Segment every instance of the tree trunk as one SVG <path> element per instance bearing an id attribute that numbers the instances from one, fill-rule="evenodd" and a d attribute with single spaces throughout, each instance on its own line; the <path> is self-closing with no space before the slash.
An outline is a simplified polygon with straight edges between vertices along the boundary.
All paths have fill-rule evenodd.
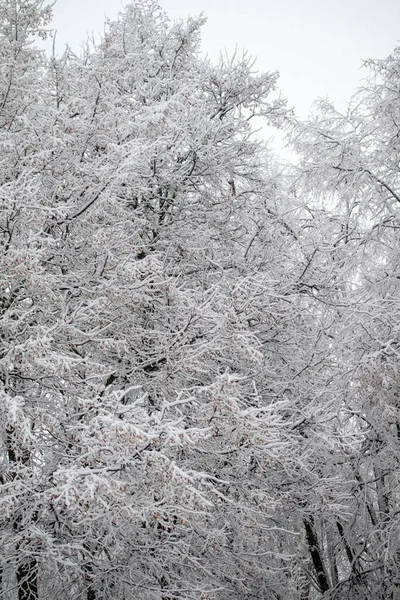
<path id="1" fill-rule="evenodd" d="M 304 519 L 304 523 L 306 534 L 306 538 L 308 546 L 317 578 L 318 583 L 321 593 L 324 593 L 329 590 L 329 585 L 324 565 L 322 559 L 319 547 L 318 540 L 314 525 L 314 521 L 312 517 Z"/>
<path id="2" fill-rule="evenodd" d="M 36 558 L 32 557 L 28 557 L 17 566 L 16 575 L 18 590 L 18 600 L 38 600 L 38 564 Z M 24 447 L 22 443 L 18 443 L 15 438 L 15 429 L 9 426 L 6 430 L 6 442 L 8 457 L 10 465 L 10 471 L 7 476 L 12 481 L 19 476 L 16 470 L 16 466 L 27 465 L 30 459 L 30 452 Z M 17 515 L 14 521 L 13 526 L 15 532 L 20 532 L 22 517 L 21 515 Z"/>
<path id="3" fill-rule="evenodd" d="M 96 592 L 93 586 L 93 568 L 92 564 L 88 563 L 84 565 L 83 569 L 85 573 L 85 578 L 87 582 L 87 600 L 96 600 Z"/>

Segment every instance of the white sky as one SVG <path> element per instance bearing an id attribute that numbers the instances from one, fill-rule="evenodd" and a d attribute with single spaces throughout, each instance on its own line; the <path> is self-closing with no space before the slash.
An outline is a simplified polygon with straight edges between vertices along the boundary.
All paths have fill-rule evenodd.
<path id="1" fill-rule="evenodd" d="M 259 71 L 279 69 L 282 94 L 303 118 L 307 117 L 312 102 L 318 97 L 328 97 L 340 107 L 344 106 L 364 75 L 364 71 L 360 67 L 362 58 L 385 58 L 400 40 L 400 0 L 188 0 L 160 0 L 160 4 L 173 20 L 204 12 L 208 20 L 203 30 L 203 49 L 211 58 L 217 57 L 220 50 L 234 51 L 236 45 L 258 59 L 256 64 Z M 87 33 L 102 32 L 105 16 L 115 19 L 122 8 L 121 0 L 56 0 L 53 25 L 57 30 L 57 44 L 60 50 L 67 41 L 76 50 Z"/>

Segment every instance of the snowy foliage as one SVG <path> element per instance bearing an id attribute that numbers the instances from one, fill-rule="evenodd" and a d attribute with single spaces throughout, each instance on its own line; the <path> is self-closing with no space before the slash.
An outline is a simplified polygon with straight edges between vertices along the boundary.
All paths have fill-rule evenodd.
<path id="1" fill-rule="evenodd" d="M 99 47 L 90 46 L 78 57 L 68 50 L 47 60 L 31 39 L 46 36 L 52 11 L 39 0 L 0 0 L 0 430 L 0 559 L 2 596 L 7 600 L 159 600 L 342 599 L 397 598 L 399 553 L 398 484 L 398 263 L 397 172 L 398 50 L 387 61 L 370 63 L 378 78 L 362 91 L 345 118 L 326 103 L 311 123 L 295 124 L 276 90 L 277 73 L 257 74 L 247 54 L 211 63 L 200 54 L 202 17 L 172 24 L 156 2 L 145 0 L 129 5 L 107 31 Z M 300 163 L 285 175 L 251 128 L 255 116 L 276 127 L 290 125 Z"/>

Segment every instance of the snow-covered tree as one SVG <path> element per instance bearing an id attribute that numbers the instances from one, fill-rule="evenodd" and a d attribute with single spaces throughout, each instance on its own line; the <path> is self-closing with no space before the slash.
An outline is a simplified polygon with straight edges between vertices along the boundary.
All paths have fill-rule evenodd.
<path id="1" fill-rule="evenodd" d="M 33 434 L 35 406 L 37 401 L 39 384 L 32 367 L 24 369 L 24 354 L 33 353 L 44 321 L 43 309 L 46 293 L 41 267 L 43 210 L 40 189 L 40 178 L 36 166 L 36 156 L 41 150 L 40 132 L 38 128 L 44 60 L 42 53 L 32 46 L 32 38 L 37 35 L 45 37 L 51 9 L 41 2 L 30 0 L 5 0 L 0 3 L 0 133 L 1 158 L 0 169 L 0 282 L 1 338 L 0 345 L 1 445 L 1 563 L 3 590 L 16 582 L 19 600 L 37 596 L 38 565 L 36 558 L 34 526 L 36 519 L 34 496 L 37 485 L 34 465 L 38 457 L 36 453 L 40 440 Z"/>
<path id="2" fill-rule="evenodd" d="M 6 600 L 84 599 L 209 600 L 268 598 L 295 600 L 393 598 L 398 594 L 398 315 L 398 50 L 385 61 L 368 63 L 376 75 L 355 98 L 345 116 L 325 101 L 310 122 L 295 125 L 292 138 L 300 160 L 288 179 L 252 130 L 253 118 L 264 118 L 269 125 L 280 126 L 291 116 L 276 91 L 277 73 L 257 74 L 247 54 L 212 63 L 200 55 L 202 17 L 172 24 L 154 0 L 143 0 L 127 6 L 116 22 L 109 22 L 103 41 L 76 56 L 69 50 L 46 61 L 32 43 L 33 36 L 45 36 L 51 11 L 39 1 L 0 1 L 0 148 L 0 292 L 0 533 L 2 593 Z"/>
<path id="3" fill-rule="evenodd" d="M 28 102 L 29 114 L 21 108 L 25 147 L 15 162 L 19 171 L 2 180 L 4 198 L 12 190 L 19 203 L 4 213 L 5 257 L 2 370 L 3 491 L 4 594 L 16 573 L 19 599 L 64 598 L 220 598 L 279 593 L 291 579 L 287 572 L 288 550 L 282 546 L 273 486 L 286 468 L 278 462 L 294 461 L 287 433 L 294 423 L 289 399 L 284 395 L 287 357 L 297 348 L 292 336 L 295 316 L 307 311 L 293 282 L 297 237 L 279 191 L 279 180 L 252 135 L 251 118 L 258 115 L 277 125 L 286 117 L 283 101 L 273 97 L 277 74 L 256 75 L 247 56 L 213 65 L 199 55 L 200 18 L 172 25 L 154 2 L 140 2 L 129 7 L 109 29 L 102 44 L 78 58 L 69 53 L 50 62 L 46 77 L 39 66 L 31 82 L 38 96 Z M 16 145 L 18 130 L 7 131 L 7 143 Z"/>
<path id="4" fill-rule="evenodd" d="M 312 255 L 310 271 L 321 264 L 329 265 L 329 281 L 338 283 L 329 297 L 316 286 L 315 296 L 323 303 L 329 303 L 337 312 L 335 333 L 332 340 L 342 373 L 342 384 L 335 388 L 343 401 L 337 416 L 337 439 L 340 443 L 336 457 L 339 467 L 338 475 L 343 483 L 332 518 L 337 547 L 341 549 L 336 557 L 325 556 L 326 563 L 334 563 L 337 574 L 327 585 L 333 598 L 396 598 L 399 592 L 398 575 L 399 550 L 398 541 L 399 407 L 398 400 L 398 264 L 399 248 L 398 229 L 399 179 L 398 156 L 399 98 L 399 49 L 386 59 L 365 62 L 372 75 L 354 97 L 346 114 L 341 114 L 328 102 L 320 102 L 312 121 L 295 126 L 293 135 L 300 158 L 298 189 L 313 196 L 312 220 L 320 214 L 329 234 Z"/>

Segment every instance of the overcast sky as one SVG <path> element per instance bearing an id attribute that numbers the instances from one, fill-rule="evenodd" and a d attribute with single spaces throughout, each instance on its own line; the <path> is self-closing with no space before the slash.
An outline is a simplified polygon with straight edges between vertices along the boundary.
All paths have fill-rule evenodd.
<path id="1" fill-rule="evenodd" d="M 364 71 L 360 67 L 362 58 L 385 58 L 400 40 L 400 0 L 188 0 L 160 0 L 160 4 L 173 20 L 203 13 L 209 19 L 203 31 L 203 50 L 211 57 L 217 57 L 220 50 L 234 51 L 235 47 L 247 49 L 251 55 L 257 57 L 258 71 L 279 69 L 282 94 L 303 118 L 307 116 L 312 101 L 318 97 L 328 97 L 340 107 L 344 107 L 349 97 L 364 75 Z M 102 32 L 105 16 L 114 20 L 122 9 L 121 0 L 57 0 L 54 9 L 54 25 L 57 30 L 57 43 L 60 50 L 67 41 L 76 50 L 87 33 Z"/>

